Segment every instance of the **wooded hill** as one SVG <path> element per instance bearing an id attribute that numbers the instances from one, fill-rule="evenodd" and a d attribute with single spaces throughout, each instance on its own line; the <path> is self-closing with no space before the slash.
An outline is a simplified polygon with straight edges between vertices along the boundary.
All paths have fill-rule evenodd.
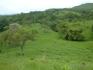
<path id="1" fill-rule="evenodd" d="M 38 23 L 46 25 L 48 25 L 51 29 L 56 30 L 55 28 L 57 24 L 64 22 L 73 22 L 82 21 L 93 20 L 93 3 L 89 3 L 85 4 L 82 4 L 82 5 L 67 9 L 68 8 L 62 9 L 50 9 L 43 11 L 35 11 L 27 13 L 24 13 L 12 15 L 8 15 L 0 16 L 0 31 L 1 31 L 5 30 L 5 26 L 7 26 L 9 24 L 14 23 L 25 24 L 29 25 L 34 23 Z"/>

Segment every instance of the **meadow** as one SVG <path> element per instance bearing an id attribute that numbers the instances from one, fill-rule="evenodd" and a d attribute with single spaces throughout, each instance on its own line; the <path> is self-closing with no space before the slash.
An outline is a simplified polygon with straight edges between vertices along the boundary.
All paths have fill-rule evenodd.
<path id="1" fill-rule="evenodd" d="M 2 53 L 0 53 L 0 70 L 93 70 L 93 55 L 92 57 L 93 53 L 92 54 L 93 50 L 93 41 L 76 42 L 63 40 L 58 38 L 58 34 L 55 32 L 51 32 L 47 33 L 40 33 L 35 41 L 31 41 L 27 42 L 26 46 L 25 44 L 24 56 L 23 56 L 19 54 L 20 52 L 20 48 L 13 48 L 9 49 L 11 48 L 4 49 L 4 52 Z"/>

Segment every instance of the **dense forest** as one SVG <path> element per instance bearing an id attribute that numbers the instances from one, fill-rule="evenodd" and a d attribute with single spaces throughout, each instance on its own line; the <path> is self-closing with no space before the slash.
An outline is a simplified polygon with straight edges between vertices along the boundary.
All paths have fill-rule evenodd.
<path id="1" fill-rule="evenodd" d="M 43 66 L 46 68 L 45 70 L 93 70 L 93 64 L 91 65 L 90 65 L 92 61 L 93 62 L 92 58 L 93 59 L 92 55 L 93 55 L 93 32 L 93 3 L 86 3 L 88 4 L 84 4 L 70 8 L 66 8 L 62 9 L 61 8 L 57 9 L 56 8 L 50 9 L 48 9 L 44 11 L 32 11 L 28 13 L 23 13 L 11 15 L 1 15 L 0 18 L 0 58 L 1 56 L 0 60 L 5 60 L 1 58 L 3 58 L 6 56 L 11 60 L 11 59 L 16 60 L 13 58 L 15 57 L 16 58 L 17 62 L 14 64 L 10 61 L 9 60 L 7 64 L 6 62 L 6 67 L 9 70 L 13 70 L 15 68 L 14 70 L 30 70 L 30 69 L 35 70 L 44 70 Z M 20 46 L 21 50 L 21 53 L 17 53 L 16 57 L 14 54 Z M 4 63 L 0 61 L 0 70 L 5 70 L 2 64 Z M 24 67 L 22 68 L 18 67 L 16 64 L 17 63 L 22 66 L 24 65 Z M 10 62 L 16 67 L 13 67 L 11 64 L 9 69 L 9 65 L 8 67 L 7 66 Z M 22 64 L 20 63 L 21 60 L 22 60 L 28 65 Z M 32 64 L 32 68 L 30 68 L 30 64 Z M 73 64 L 76 64 L 76 68 L 75 68 Z M 18 56 L 24 56 L 24 59 L 21 57 Z M 13 49 L 14 46 L 17 49 Z M 61 65 L 63 65 L 62 69 L 61 66 Z M 18 58 L 19 58 L 21 59 L 19 60 Z M 89 65 L 89 66 L 87 65 L 88 63 Z M 30 55 L 31 53 L 31 57 Z M 70 65 L 71 64 L 73 65 Z M 39 66 L 40 65 L 42 66 Z"/>

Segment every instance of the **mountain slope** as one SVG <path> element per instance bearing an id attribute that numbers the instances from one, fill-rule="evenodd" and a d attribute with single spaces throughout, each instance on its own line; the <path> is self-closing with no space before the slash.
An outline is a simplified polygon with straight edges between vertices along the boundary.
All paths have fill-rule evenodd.
<path id="1" fill-rule="evenodd" d="M 72 9 L 75 10 L 88 11 L 93 10 L 93 3 L 85 3 L 87 4 L 83 4 L 78 6 L 73 7 Z"/>

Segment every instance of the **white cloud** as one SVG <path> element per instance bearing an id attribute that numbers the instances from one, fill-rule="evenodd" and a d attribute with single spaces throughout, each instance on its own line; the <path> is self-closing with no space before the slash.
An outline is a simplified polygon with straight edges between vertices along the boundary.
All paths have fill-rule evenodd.
<path id="1" fill-rule="evenodd" d="M 43 10 L 51 8 L 67 8 L 71 7 L 84 3 L 89 2 L 93 2 L 93 0 L 0 0 L 0 14 L 10 14 L 24 12 L 34 11 L 39 10 Z"/>

